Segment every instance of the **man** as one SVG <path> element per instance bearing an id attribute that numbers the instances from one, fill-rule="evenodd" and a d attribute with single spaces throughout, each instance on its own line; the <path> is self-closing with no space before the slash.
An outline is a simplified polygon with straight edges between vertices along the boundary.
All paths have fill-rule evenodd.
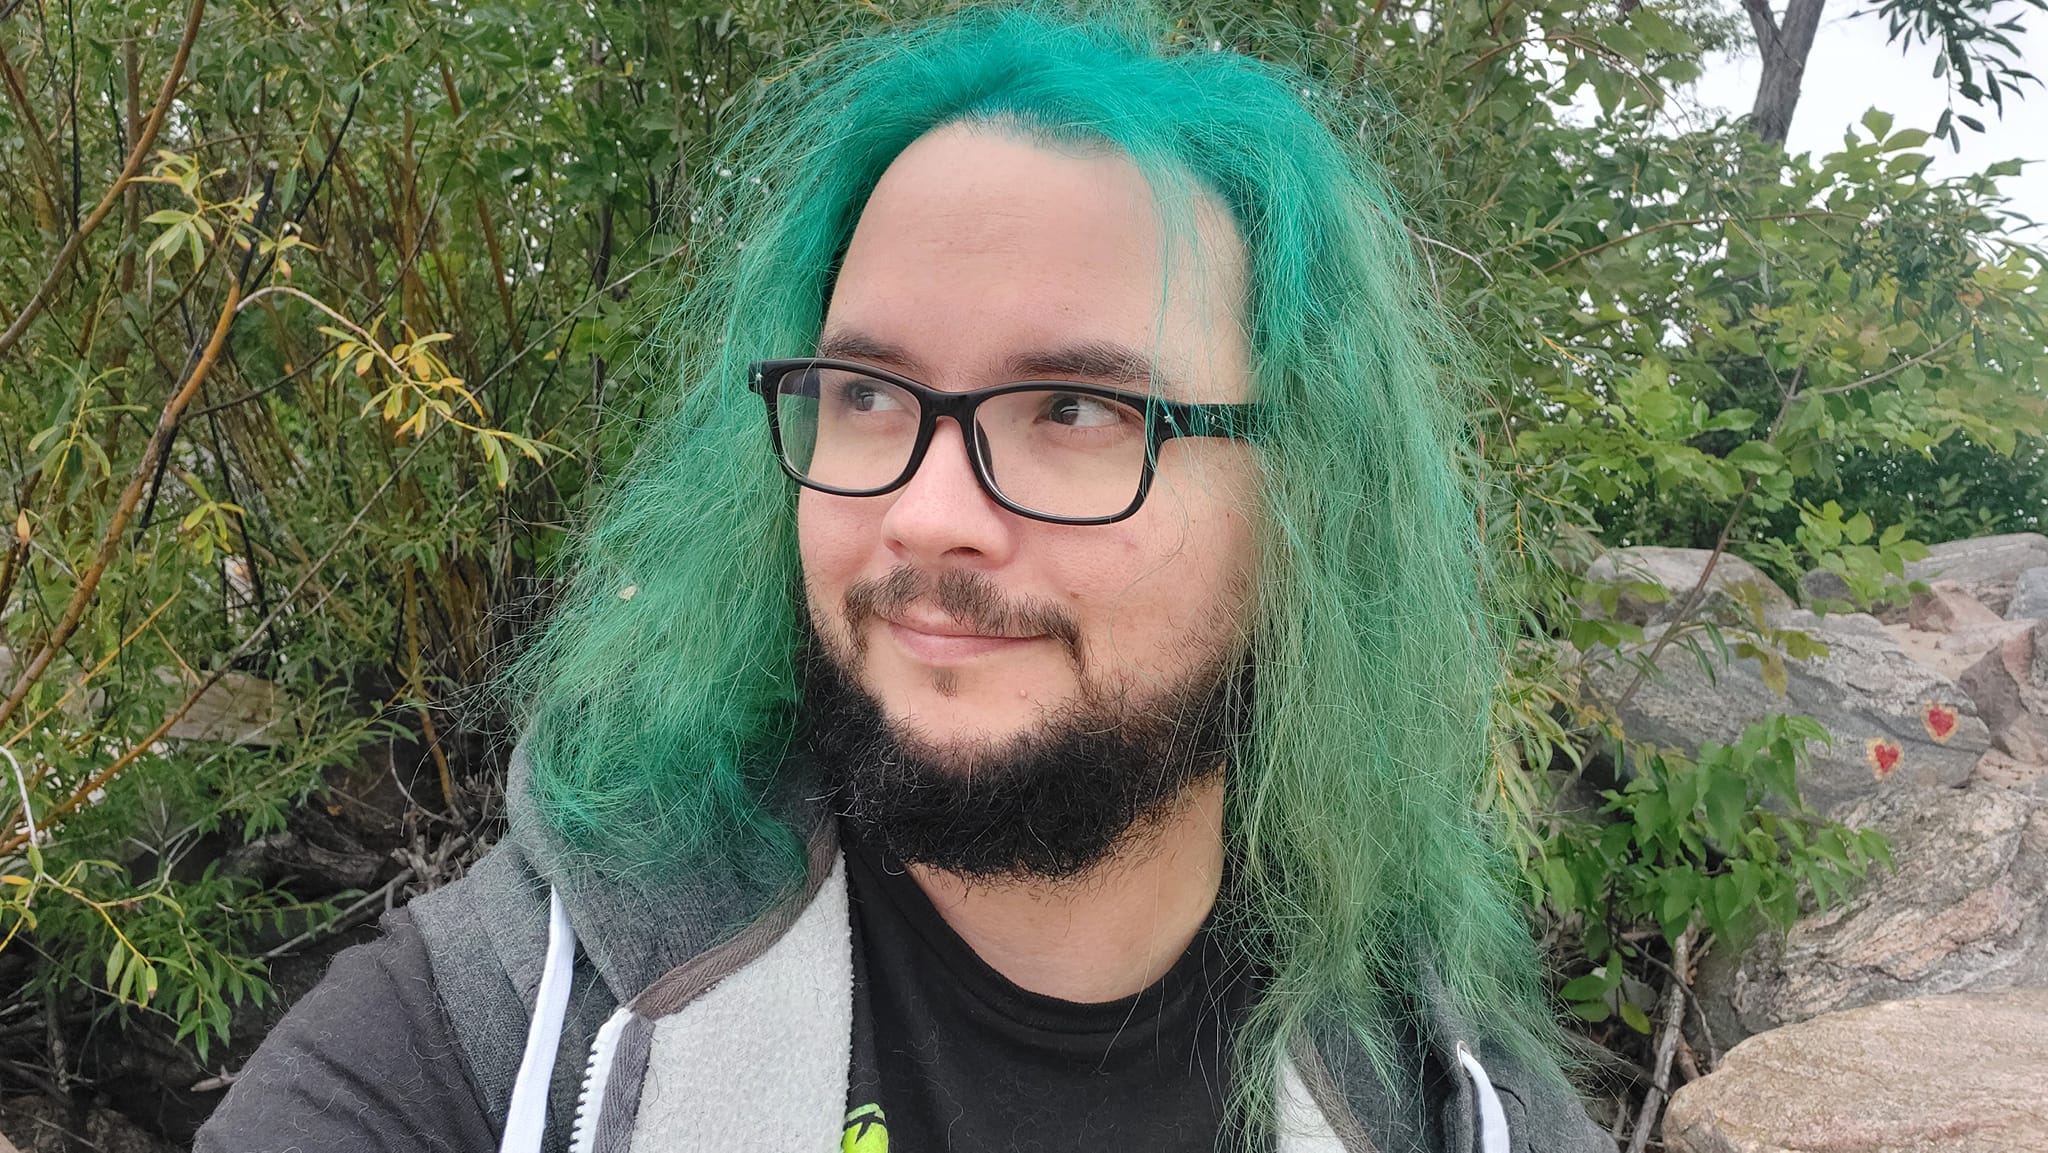
<path id="1" fill-rule="evenodd" d="M 1310 112 L 1301 80 L 1225 52 L 1172 50 L 1108 24 L 982 9 L 838 46 L 772 82 L 707 213 L 732 240 L 678 313 L 687 387 L 596 521 L 570 594 L 513 679 L 526 714 L 506 840 L 466 878 L 389 919 L 383 941 L 346 955 L 264 1044 L 202 1136 L 200 1149 L 978 1149 L 1581 1150 L 1606 1146 L 1557 1070 L 1533 953 L 1474 815 L 1491 661 L 1479 605 L 1472 514 L 1451 461 L 1457 426 L 1392 204 L 1374 169 Z"/>

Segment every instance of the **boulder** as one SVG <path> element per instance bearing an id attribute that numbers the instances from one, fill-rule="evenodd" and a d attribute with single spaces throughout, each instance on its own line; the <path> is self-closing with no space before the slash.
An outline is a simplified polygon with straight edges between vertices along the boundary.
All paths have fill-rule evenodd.
<path id="1" fill-rule="evenodd" d="M 1938 580 L 1930 583 L 1928 591 L 1914 598 L 1908 609 L 1906 622 L 1912 629 L 1947 634 L 1970 629 L 2001 626 L 2003 619 L 1979 601 L 1958 581 Z"/>
<path id="2" fill-rule="evenodd" d="M 1822 617 L 1795 609 L 1777 622 L 1778 627 L 1801 629 L 1828 643 L 1828 655 L 1803 661 L 1787 660 L 1788 690 L 1782 697 L 1765 683 L 1756 660 L 1722 656 L 1704 645 L 1699 656 L 1682 644 L 1668 645 L 1658 660 L 1661 676 L 1647 677 L 1620 714 L 1629 738 L 1694 753 L 1703 740 L 1732 744 L 1746 726 L 1774 713 L 1801 713 L 1818 719 L 1835 738 L 1831 747 L 1815 748 L 1801 780 L 1805 800 L 1825 815 L 1840 815 L 1872 795 L 1962 786 L 1990 744 L 1989 733 L 1968 696 L 1949 678 L 1911 659 L 1883 625 L 1863 613 Z M 1618 661 L 1594 662 L 1590 684 L 1597 696 L 1614 702 L 1634 677 L 1634 666 Z M 1653 641 L 1665 626 L 1651 626 L 1644 635 Z"/>
<path id="3" fill-rule="evenodd" d="M 2048 565 L 2048 537 L 2038 533 L 2015 533 L 1939 543 L 1930 547 L 1928 557 L 1905 564 L 1905 577 L 1916 582 L 1943 578 L 1956 582 L 1995 613 L 2005 614 L 2014 598 L 2021 574 Z M 1820 599 L 1848 601 L 1848 590 L 1839 577 L 1825 570 L 1813 570 L 1800 579 L 1802 600 L 1809 605 Z M 1898 620 L 1895 610 L 1880 614 Z"/>
<path id="4" fill-rule="evenodd" d="M 1661 1126 L 1666 1150 L 1675 1153 L 2037 1153 L 2048 1148 L 2048 1109 L 2042 1108 L 2042 1086 L 2048 1083 L 2048 988 L 1894 1001 L 1826 1016 L 1751 1038 L 1730 1052 L 1718 1070 L 1677 1090 Z"/>
<path id="5" fill-rule="evenodd" d="M 1877 826 L 1890 838 L 1895 870 L 1875 866 L 1861 887 L 1839 906 L 1806 915 L 1782 938 L 1767 933 L 1739 952 L 1716 949 L 1700 963 L 1695 989 L 1715 1047 L 1833 1011 L 1904 997 L 2048 985 L 2048 803 L 2025 793 L 1985 788 L 1886 796 L 1849 814 L 1850 824 Z"/>
<path id="6" fill-rule="evenodd" d="M 2006 610 L 2006 620 L 2048 619 L 2048 566 L 2038 566 L 2022 572 L 2017 579 L 2015 590 Z"/>
<path id="7" fill-rule="evenodd" d="M 1642 546 L 1611 550 L 1594 560 L 1586 572 L 1587 581 L 1600 584 L 1633 581 L 1661 586 L 1668 595 L 1655 603 L 1626 590 L 1620 593 L 1614 618 L 1637 626 L 1666 622 L 1698 582 L 1712 551 L 1703 549 Z M 1715 565 L 1697 615 L 1726 624 L 1748 623 L 1749 613 L 1744 609 L 1742 587 L 1750 588 L 1761 601 L 1767 620 L 1795 608 L 1791 599 L 1778 585 L 1748 561 L 1724 552 Z"/>
<path id="8" fill-rule="evenodd" d="M 2021 762 L 2048 762 L 2048 621 L 2038 621 L 2000 643 L 1959 675 L 1958 684 L 1970 695 L 1990 733 L 1993 746 Z"/>

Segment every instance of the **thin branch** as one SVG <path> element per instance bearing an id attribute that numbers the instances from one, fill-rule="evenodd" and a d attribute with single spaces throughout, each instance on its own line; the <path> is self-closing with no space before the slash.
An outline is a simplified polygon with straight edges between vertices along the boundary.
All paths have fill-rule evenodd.
<path id="1" fill-rule="evenodd" d="M 56 287 L 85 241 L 110 214 L 129 184 L 136 178 L 157 137 L 181 80 L 199 29 L 206 0 L 194 0 L 176 53 L 156 103 L 121 172 L 86 219 L 70 234 L 52 262 L 44 282 L 0 336 L 0 357 L 18 342 L 55 293 Z"/>
<path id="2" fill-rule="evenodd" d="M 1494 278 L 1479 258 L 1461 249 L 1417 232 L 1412 229 L 1407 229 L 1409 236 L 1418 243 L 1444 249 L 1466 260 L 1481 272 L 1489 284 L 1494 283 Z"/>
<path id="3" fill-rule="evenodd" d="M 1657 660 L 1683 625 L 1704 601 L 1712 575 L 1760 480 L 1760 473 L 1751 473 L 1745 481 L 1742 491 L 1718 533 L 1715 545 L 1693 587 L 1676 607 L 1644 661 L 1638 666 L 1635 676 L 1612 704 L 1610 711 L 1617 718 L 1646 681 Z M 1789 384 L 1781 385 L 1781 405 L 1762 440 L 1764 444 L 1773 445 L 1795 401 L 1805 394 L 1802 390 L 1806 369 L 1803 361 L 1795 371 Z"/>
<path id="4" fill-rule="evenodd" d="M 139 504 L 144 488 L 175 434 L 182 413 L 210 373 L 226 343 L 241 295 L 240 283 L 231 280 L 224 305 L 209 340 L 185 382 L 166 403 L 143 454 L 117 502 L 93 560 L 82 573 L 63 614 L 47 641 L 24 667 L 7 699 L 0 703 L 0 726 L 13 717 L 34 684 L 38 681 L 78 627 L 120 542 L 121 536 Z"/>
<path id="5" fill-rule="evenodd" d="M 1661 1027 L 1658 1040 L 1652 1082 L 1637 1117 L 1627 1153 L 1643 1153 L 1659 1117 L 1663 1103 L 1669 1093 L 1669 1075 L 1685 1007 L 1684 995 L 1686 983 L 1683 975 L 1689 965 L 1690 953 L 1696 930 L 1689 924 L 1674 944 L 1670 978 L 1664 995 L 1660 1012 Z"/>
<path id="6" fill-rule="evenodd" d="M 1804 395 L 1815 396 L 1835 395 L 1866 387 L 1894 377 L 1909 368 L 1925 363 L 1960 340 L 1963 334 L 1957 333 L 1921 354 L 1877 373 L 1843 384 L 1808 391 Z"/>
<path id="7" fill-rule="evenodd" d="M 1662 229 L 1735 221 L 1740 218 L 1743 222 L 1762 220 L 1793 220 L 1815 218 L 1843 217 L 1847 214 L 1824 210 L 1803 210 L 1794 212 L 1769 214 L 1747 218 L 1689 217 L 1659 222 L 1576 252 L 1539 270 L 1540 275 L 1549 275 L 1575 262 Z"/>

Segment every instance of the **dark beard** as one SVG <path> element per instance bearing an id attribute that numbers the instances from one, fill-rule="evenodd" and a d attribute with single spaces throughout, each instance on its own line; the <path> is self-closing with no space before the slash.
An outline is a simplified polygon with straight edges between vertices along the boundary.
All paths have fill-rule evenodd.
<path id="1" fill-rule="evenodd" d="M 1085 699 L 1036 731 L 943 753 L 891 724 L 877 701 L 836 666 L 814 636 L 802 663 L 805 740 L 838 809 L 866 841 L 908 863 L 919 863 L 973 880 L 1056 880 L 1077 877 L 1109 858 L 1126 840 L 1172 815 L 1189 790 L 1221 773 L 1249 713 L 1250 667 L 1238 659 L 1204 667 L 1162 696 L 1145 701 Z"/>

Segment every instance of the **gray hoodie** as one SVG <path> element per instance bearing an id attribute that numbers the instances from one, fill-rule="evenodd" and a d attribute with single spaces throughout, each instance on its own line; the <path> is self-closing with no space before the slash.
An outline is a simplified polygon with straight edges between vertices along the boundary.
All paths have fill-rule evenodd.
<path id="1" fill-rule="evenodd" d="M 573 857 L 530 812 L 521 757 L 514 755 L 511 833 L 462 880 L 413 901 L 375 958 L 341 958 L 327 980 L 267 1039 L 199 1140 L 197 1150 L 417 1148 L 477 1149 L 485 1127 L 500 1150 L 599 1153 L 651 1150 L 829 1150 L 837 1147 L 844 1123 L 852 1025 L 852 950 L 845 873 L 832 821 L 811 798 L 786 803 L 787 819 L 812 829 L 808 882 L 794 892 L 728 862 L 678 877 L 614 876 L 568 866 Z M 1436 997 L 1404 1066 L 1417 1072 L 1412 1084 L 1386 1085 L 1348 1031 L 1313 1031 L 1298 1039 L 1276 1076 L 1278 1153 L 1612 1153 L 1612 1143 L 1559 1083 L 1487 1046 Z M 404 1036 L 406 1044 L 349 1044 L 350 1032 Z"/>

